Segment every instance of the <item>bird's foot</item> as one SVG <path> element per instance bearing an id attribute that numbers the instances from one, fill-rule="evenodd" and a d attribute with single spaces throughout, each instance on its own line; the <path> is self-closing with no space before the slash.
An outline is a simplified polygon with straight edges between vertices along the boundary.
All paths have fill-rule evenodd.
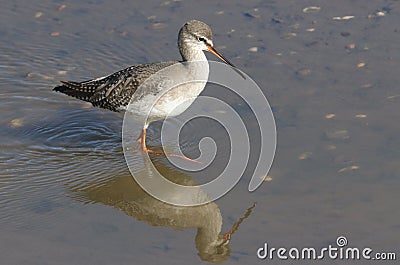
<path id="1" fill-rule="evenodd" d="M 203 163 L 192 159 L 185 156 L 183 156 L 171 153 L 162 152 L 158 152 L 148 149 L 146 145 L 146 128 L 143 128 L 143 129 L 140 135 L 137 139 L 137 140 L 140 144 L 142 150 L 147 153 L 156 156 L 167 156 L 180 158 L 187 161 L 196 163 L 203 164 Z"/>
<path id="2" fill-rule="evenodd" d="M 233 233 L 228 232 L 223 234 L 223 239 L 226 240 L 230 240 L 231 238 L 231 234 Z"/>
<path id="3" fill-rule="evenodd" d="M 202 162 L 192 159 L 188 157 L 171 153 L 159 152 L 151 150 L 146 147 L 141 149 L 148 154 L 151 154 L 155 156 L 159 156 L 174 157 L 182 159 L 187 161 L 196 163 L 203 164 Z"/>

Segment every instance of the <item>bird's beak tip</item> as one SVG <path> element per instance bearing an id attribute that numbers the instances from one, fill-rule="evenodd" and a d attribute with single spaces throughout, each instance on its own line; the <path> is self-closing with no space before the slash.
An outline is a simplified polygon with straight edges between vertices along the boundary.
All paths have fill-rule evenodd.
<path id="1" fill-rule="evenodd" d="M 207 45 L 208 51 L 213 54 L 219 59 L 225 63 L 229 65 L 244 79 L 246 79 L 246 78 L 233 64 L 219 53 L 213 46 L 209 45 Z"/>
<path id="2" fill-rule="evenodd" d="M 207 45 L 208 51 L 214 55 L 219 59 L 225 63 L 233 67 L 235 67 L 232 63 L 220 54 L 213 46 L 209 45 Z"/>

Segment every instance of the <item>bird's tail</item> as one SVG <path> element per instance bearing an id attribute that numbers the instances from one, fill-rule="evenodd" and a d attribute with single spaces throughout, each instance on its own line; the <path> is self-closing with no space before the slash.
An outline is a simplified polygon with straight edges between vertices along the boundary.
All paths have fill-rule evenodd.
<path id="1" fill-rule="evenodd" d="M 95 91 L 93 88 L 82 86 L 82 84 L 78 82 L 65 81 L 61 81 L 62 85 L 56 87 L 52 90 L 63 93 L 69 96 L 70 96 L 86 101 L 90 101 L 90 98 L 94 95 Z"/>

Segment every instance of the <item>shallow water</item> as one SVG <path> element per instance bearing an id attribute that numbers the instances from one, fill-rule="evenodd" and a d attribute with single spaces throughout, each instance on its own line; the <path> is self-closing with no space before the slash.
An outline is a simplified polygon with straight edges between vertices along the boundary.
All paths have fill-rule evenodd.
<path id="1" fill-rule="evenodd" d="M 29 1 L 2 1 L 0 15 L 0 111 L 0 162 L 1 237 L 0 252 L 2 264 L 157 264 L 196 264 L 212 258 L 195 240 L 198 226 L 215 226 L 214 235 L 218 234 L 220 213 L 222 225 L 221 233 L 228 231 L 253 203 L 258 204 L 233 235 L 226 254 L 215 256 L 229 264 L 280 264 L 279 260 L 259 261 L 256 250 L 266 242 L 274 246 L 323 247 L 333 243 L 340 234 L 346 236 L 351 246 L 370 247 L 376 251 L 398 252 L 400 229 L 400 212 L 397 205 L 400 169 L 399 113 L 400 5 L 398 1 L 357 1 L 312 2 L 286 1 L 207 2 L 167 1 L 145 3 L 94 1 L 43 1 L 39 4 Z M 194 18 L 206 21 L 213 29 L 215 46 L 229 59 L 258 83 L 268 98 L 276 118 L 278 140 L 275 160 L 268 180 L 256 192 L 248 193 L 247 188 L 251 173 L 251 166 L 234 190 L 212 204 L 192 210 L 171 209 L 146 195 L 132 180 L 124 159 L 121 143 L 122 114 L 90 107 L 85 103 L 52 91 L 58 80 L 83 80 L 104 75 L 133 64 L 164 60 L 179 59 L 176 43 L 177 31 L 184 22 Z M 220 126 L 203 120 L 189 126 L 182 132 L 182 147 L 189 154 L 198 155 L 197 143 L 202 136 L 211 136 L 224 144 L 226 133 Z M 217 165 L 209 171 L 191 174 L 171 168 L 163 158 L 156 157 L 154 161 L 159 170 L 173 177 L 203 182 L 210 179 L 212 171 L 219 172 L 229 150 L 220 147 Z M 156 123 L 149 130 L 149 144 L 157 149 L 160 124 Z M 223 96 L 223 92 L 209 85 L 204 95 Z M 303 12 L 307 6 L 319 6 L 320 10 Z M 245 106 L 242 112 L 250 117 L 249 126 L 255 126 Z M 337 261 L 348 265 L 351 261 Z M 253 141 L 257 144 L 257 132 Z"/>

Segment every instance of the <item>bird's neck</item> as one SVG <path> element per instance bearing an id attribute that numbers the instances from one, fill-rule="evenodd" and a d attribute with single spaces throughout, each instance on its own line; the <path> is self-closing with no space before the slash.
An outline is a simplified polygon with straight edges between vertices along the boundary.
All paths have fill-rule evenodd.
<path id="1" fill-rule="evenodd" d="M 195 50 L 181 49 L 180 52 L 181 52 L 182 60 L 185 61 L 207 61 L 207 59 L 203 51 L 201 50 Z"/>
<path id="2" fill-rule="evenodd" d="M 183 61 L 207 61 L 207 59 L 204 53 L 201 49 L 196 49 L 191 46 L 190 45 L 185 39 L 184 37 L 181 37 L 178 44 L 180 53 Z"/>
<path id="3" fill-rule="evenodd" d="M 199 218 L 199 222 L 198 227 L 196 238 L 196 244 L 198 248 L 207 248 L 207 246 L 211 245 L 217 241 L 222 227 L 222 216 L 220 211 L 218 207 L 214 204 L 210 204 L 202 207 L 206 207 L 202 213 L 203 215 Z"/>

